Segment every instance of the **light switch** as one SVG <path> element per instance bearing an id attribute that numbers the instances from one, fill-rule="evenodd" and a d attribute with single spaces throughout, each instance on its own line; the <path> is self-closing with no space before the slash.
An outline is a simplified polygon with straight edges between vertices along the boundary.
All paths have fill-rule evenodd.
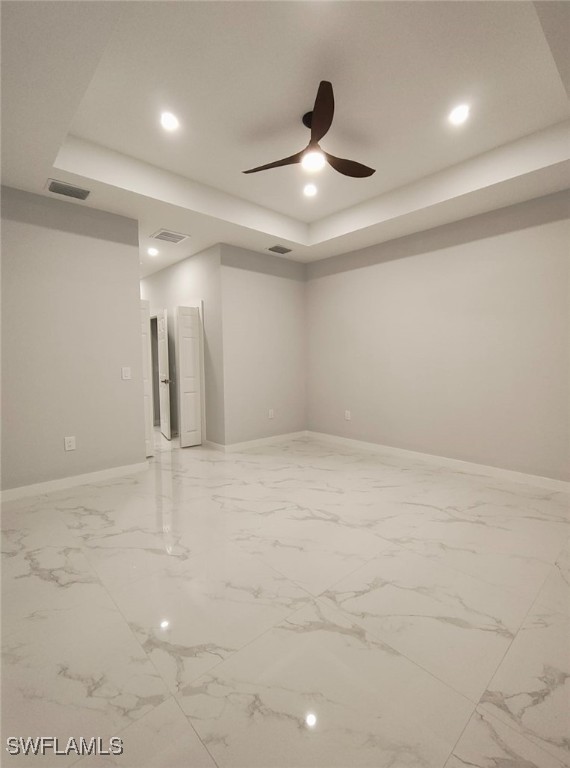
<path id="1" fill-rule="evenodd" d="M 131 378 L 131 368 L 129 367 L 122 367 L 121 371 L 122 379 L 125 380 L 130 380 Z"/>

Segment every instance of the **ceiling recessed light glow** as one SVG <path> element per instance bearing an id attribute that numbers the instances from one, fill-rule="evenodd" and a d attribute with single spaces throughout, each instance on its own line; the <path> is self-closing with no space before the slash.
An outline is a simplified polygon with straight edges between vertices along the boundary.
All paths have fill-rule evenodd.
<path id="1" fill-rule="evenodd" d="M 160 120 L 162 126 L 165 130 L 172 131 L 176 130 L 179 126 L 179 122 L 176 116 L 169 112 L 162 112 Z"/>
<path id="2" fill-rule="evenodd" d="M 168 628 L 169 624 L 169 621 L 167 620 L 163 620 L 162 622 L 161 620 L 160 626 L 163 630 L 164 629 Z"/>
<path id="3" fill-rule="evenodd" d="M 463 104 L 456 107 L 450 112 L 449 117 L 450 122 L 455 125 L 459 125 L 465 122 L 469 116 L 470 108 L 468 104 Z"/>
<path id="4" fill-rule="evenodd" d="M 317 187 L 313 184 L 307 184 L 304 188 L 303 192 L 305 196 L 311 197 L 316 195 L 317 191 Z"/>
<path id="5" fill-rule="evenodd" d="M 317 721 L 317 716 L 313 713 L 308 713 L 305 718 L 305 722 L 308 727 L 312 728 L 316 725 Z"/>
<path id="6" fill-rule="evenodd" d="M 159 252 L 158 249 L 157 249 L 153 247 L 149 247 L 147 251 L 148 255 L 153 256 L 157 256 Z"/>
<path id="7" fill-rule="evenodd" d="M 308 171 L 317 171 L 321 170 L 324 166 L 326 161 L 324 156 L 322 152 L 318 151 L 310 151 L 305 153 L 302 159 L 301 164 L 304 169 Z"/>

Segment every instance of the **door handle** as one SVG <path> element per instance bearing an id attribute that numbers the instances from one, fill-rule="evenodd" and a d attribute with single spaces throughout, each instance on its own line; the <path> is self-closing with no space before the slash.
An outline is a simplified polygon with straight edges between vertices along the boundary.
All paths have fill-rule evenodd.
<path id="1" fill-rule="evenodd" d="M 171 383 L 171 380 L 167 379 L 164 379 L 160 381 L 162 382 L 160 383 L 169 384 Z"/>

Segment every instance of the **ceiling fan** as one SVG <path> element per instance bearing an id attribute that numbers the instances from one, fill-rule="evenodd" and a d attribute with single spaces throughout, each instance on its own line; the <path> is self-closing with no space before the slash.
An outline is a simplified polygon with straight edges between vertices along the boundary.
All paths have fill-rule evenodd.
<path id="1" fill-rule="evenodd" d="M 332 123 L 334 112 L 334 100 L 332 83 L 321 80 L 312 112 L 307 112 L 303 117 L 303 124 L 311 130 L 311 138 L 306 148 L 295 154 L 274 162 L 247 170 L 242 172 L 247 174 L 287 165 L 302 163 L 308 168 L 316 170 L 323 166 L 326 162 L 339 173 L 352 177 L 368 177 L 375 173 L 375 170 L 355 161 L 336 157 L 321 149 L 318 142 L 323 138 L 328 131 Z"/>

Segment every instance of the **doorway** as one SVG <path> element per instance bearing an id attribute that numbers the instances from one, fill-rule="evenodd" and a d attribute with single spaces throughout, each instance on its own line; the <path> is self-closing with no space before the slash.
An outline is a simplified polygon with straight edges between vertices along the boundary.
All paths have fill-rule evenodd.
<path id="1" fill-rule="evenodd" d="M 160 409 L 159 386 L 158 342 L 158 328 L 157 317 L 153 316 L 150 320 L 151 338 L 152 381 L 153 401 L 153 426 L 156 427 L 160 426 Z"/>
<path id="2" fill-rule="evenodd" d="M 172 382 L 170 378 L 169 345 L 167 310 L 159 310 L 154 314 L 150 316 L 150 351 L 149 349 L 152 388 L 153 392 L 152 399 L 151 413 L 148 419 L 156 424 L 157 418 L 160 431 L 168 441 L 172 439 L 171 408 L 171 402 L 170 389 Z"/>
<path id="3" fill-rule="evenodd" d="M 152 448 L 152 432 L 161 433 L 169 442 L 173 436 L 179 436 L 180 448 L 201 445 L 205 432 L 205 390 L 203 312 L 203 302 L 196 300 L 188 306 L 179 306 L 175 308 L 170 331 L 166 309 L 156 310 L 151 316 L 148 301 L 141 300 L 144 369 L 145 409 L 145 430 L 146 440 Z"/>

